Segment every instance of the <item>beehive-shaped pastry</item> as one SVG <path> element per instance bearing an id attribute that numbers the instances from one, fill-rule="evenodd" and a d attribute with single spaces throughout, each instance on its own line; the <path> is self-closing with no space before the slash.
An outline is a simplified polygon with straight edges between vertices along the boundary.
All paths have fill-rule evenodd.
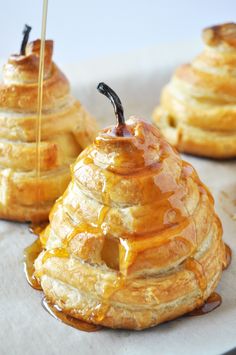
<path id="1" fill-rule="evenodd" d="M 41 129 L 40 158 L 40 179 L 36 177 L 36 165 L 37 155 L 36 151 L 38 83 L 39 67 L 40 39 L 27 44 L 21 54 L 11 55 L 3 68 L 2 79 L 0 86 L 0 218 L 22 221 L 39 221 L 47 219 L 50 208 L 56 199 L 66 190 L 70 177 L 69 167 L 84 147 L 91 143 L 94 138 L 96 130 L 96 123 L 84 109 L 81 105 L 71 94 L 68 80 L 52 60 L 53 48 L 53 41 L 49 40 L 45 41 L 45 58 L 43 90 L 43 103 Z"/>
<path id="2" fill-rule="evenodd" d="M 35 263 L 36 275 L 48 300 L 60 307 L 62 311 L 85 321 L 114 328 L 143 329 L 177 317 L 202 305 L 217 286 L 225 263 L 225 248 L 222 238 L 222 226 L 215 212 L 213 198 L 191 165 L 183 161 L 179 155 L 162 136 L 157 128 L 139 119 L 132 117 L 125 123 L 102 130 L 93 143 L 81 153 L 72 168 L 72 180 L 63 196 L 57 201 L 50 214 L 50 223 L 40 237 L 44 248 Z M 99 89 L 106 93 L 111 90 L 101 83 Z"/>
<path id="3" fill-rule="evenodd" d="M 181 151 L 202 156 L 217 158 L 228 158 L 236 156 L 236 42 L 236 24 L 232 23 L 225 24 L 208 28 L 203 31 L 203 39 L 205 46 L 203 53 L 193 60 L 191 64 L 183 65 L 177 69 L 169 84 L 165 87 L 162 93 L 160 105 L 155 110 L 153 116 L 154 121 L 168 140 Z"/>

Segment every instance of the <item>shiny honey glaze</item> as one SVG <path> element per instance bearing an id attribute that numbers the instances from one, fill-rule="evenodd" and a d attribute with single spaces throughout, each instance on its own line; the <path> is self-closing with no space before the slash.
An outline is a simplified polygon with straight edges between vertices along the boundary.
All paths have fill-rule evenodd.
<path id="1" fill-rule="evenodd" d="M 31 287 L 35 289 L 40 290 L 42 289 L 40 284 L 34 275 L 35 270 L 34 266 L 34 262 L 42 250 L 42 246 L 40 241 L 38 237 L 33 244 L 28 247 L 24 250 L 24 270 L 26 277 L 27 280 Z"/>
<path id="2" fill-rule="evenodd" d="M 201 290 L 202 294 L 204 292 L 207 286 L 207 281 L 204 272 L 203 268 L 200 262 L 191 257 L 186 260 L 185 265 L 186 269 L 194 273 L 196 279 L 200 290 Z"/>
<path id="3" fill-rule="evenodd" d="M 210 296 L 201 307 L 195 309 L 187 314 L 187 316 L 197 316 L 204 315 L 210 312 L 211 312 L 220 306 L 222 302 L 222 298 L 221 297 L 218 293 L 214 292 L 210 295 Z"/>
<path id="4" fill-rule="evenodd" d="M 45 296 L 42 299 L 42 305 L 45 310 L 56 319 L 64 323 L 77 329 L 82 331 L 91 332 L 98 331 L 102 327 L 95 325 L 91 324 L 73 317 L 62 312 L 58 306 L 52 304 L 47 300 Z M 31 287 L 37 290 L 42 290 L 40 283 L 38 281 L 34 275 L 35 270 L 34 266 L 34 262 L 42 250 L 42 246 L 39 238 L 37 238 L 34 243 L 25 249 L 24 254 L 24 271 L 28 282 Z"/>
<path id="5" fill-rule="evenodd" d="M 36 223 L 31 223 L 29 226 L 29 231 L 33 234 L 37 236 L 40 236 L 40 233 L 42 233 L 44 229 L 45 229 L 48 224 L 48 222 L 43 222 L 38 224 Z"/>
<path id="6" fill-rule="evenodd" d="M 225 243 L 226 260 L 226 266 L 225 264 L 224 269 L 227 269 L 231 263 L 232 255 L 232 251 L 230 247 Z"/>
<path id="7" fill-rule="evenodd" d="M 94 332 L 99 330 L 103 328 L 102 327 L 89 323 L 86 322 L 73 317 L 61 311 L 61 310 L 58 306 L 54 305 L 53 305 L 48 301 L 46 297 L 43 297 L 42 301 L 42 305 L 45 310 L 52 316 L 56 319 L 70 326 L 82 331 L 90 332 Z"/>
<path id="8" fill-rule="evenodd" d="M 69 233 L 65 233 L 59 248 L 48 250 L 44 253 L 43 264 L 48 258 L 55 257 L 66 258 L 70 256 L 70 243 L 80 234 L 89 233 L 95 237 L 102 236 L 109 241 L 103 250 L 102 257 L 110 267 L 124 274 L 134 263 L 139 253 L 151 248 L 163 245 L 170 236 L 170 228 L 180 226 L 173 238 L 187 247 L 189 256 L 196 246 L 196 235 L 194 224 L 188 214 L 182 200 L 187 191 L 185 183 L 191 179 L 198 190 L 199 196 L 206 195 L 212 204 L 212 198 L 205 186 L 200 182 L 194 169 L 186 163 L 182 162 L 174 152 L 164 143 L 159 147 L 160 154 L 156 151 L 155 142 L 150 141 L 146 142 L 144 137 L 136 140 L 133 136 L 115 137 L 113 133 L 98 138 L 93 147 L 88 150 L 89 154 L 81 154 L 74 167 L 74 172 L 70 186 L 63 196 L 63 200 L 67 199 L 68 213 L 73 216 L 79 208 L 74 204 L 76 196 L 71 190 L 76 187 L 77 181 L 82 175 L 79 170 L 81 166 L 105 165 L 103 172 L 103 184 L 94 189 L 101 194 L 103 205 L 97 212 L 97 220 L 90 223 L 84 216 L 81 208 L 81 221 L 77 221 Z M 144 189 L 143 194 L 140 194 L 140 200 L 145 199 L 147 209 L 154 195 L 157 201 L 168 200 L 164 206 L 166 214 L 161 211 L 159 216 L 153 218 L 156 207 L 144 216 L 137 218 L 137 231 L 131 235 L 122 230 L 122 226 L 117 228 L 117 235 L 123 233 L 121 238 L 114 239 L 111 235 L 104 235 L 104 226 L 109 227 L 106 221 L 112 202 L 112 193 L 121 179 L 142 180 L 145 176 L 146 185 L 140 180 L 140 184 Z M 194 273 L 200 289 L 204 295 L 207 283 L 201 264 L 193 258 L 189 257 L 185 263 L 184 267 Z M 108 300 L 115 291 L 122 287 L 125 278 L 120 277 L 117 283 L 104 290 L 104 299 Z M 202 314 L 207 313 L 208 309 L 212 310 L 218 306 L 213 294 L 206 302 Z M 107 305 L 100 307 L 94 320 L 98 322 L 102 320 L 107 310 Z M 58 199 L 51 213 L 51 219 L 56 213 L 60 217 L 62 200 Z M 48 302 L 44 300 L 48 309 L 61 312 L 56 317 L 63 320 L 62 312 L 57 307 L 52 305 L 48 306 Z M 50 236 L 50 226 L 42 233 L 45 244 Z M 113 158 L 111 163 L 102 160 L 101 156 L 111 156 L 113 153 Z M 130 197 L 124 193 L 121 197 L 121 202 L 125 204 Z M 168 165 L 172 168 L 171 172 L 166 173 L 164 167 L 168 159 Z M 115 253 L 109 258 L 111 248 L 115 249 Z M 63 224 L 57 232 L 61 233 Z M 163 231 L 163 237 L 159 236 Z M 119 261 L 113 262 L 113 258 Z M 135 194 L 139 193 L 138 188 Z M 153 219 L 149 219 L 149 214 Z"/>
<path id="9" fill-rule="evenodd" d="M 95 155 L 82 155 L 82 158 L 81 165 L 96 165 L 99 152 L 103 150 L 104 146 L 106 151 L 116 149 L 122 149 L 113 160 L 113 164 L 108 166 L 103 172 L 105 176 L 110 172 L 116 172 L 116 167 L 120 169 L 118 175 L 123 174 L 125 179 L 135 178 L 139 179 L 146 175 L 151 175 L 144 192 L 150 195 L 155 194 L 157 200 L 166 200 L 165 205 L 155 217 L 155 223 L 148 223 L 146 215 L 144 221 L 137 219 L 138 223 L 137 228 L 139 230 L 146 229 L 154 224 L 155 229 L 151 232 L 143 232 L 130 235 L 123 232 L 120 247 L 120 270 L 126 270 L 134 260 L 137 253 L 154 245 L 161 245 L 166 239 L 166 235 L 163 236 L 163 241 L 157 233 L 159 229 L 165 229 L 167 226 L 188 218 L 186 213 L 184 204 L 180 202 L 181 194 L 184 195 L 185 189 L 178 186 L 178 181 L 181 177 L 181 166 L 182 162 L 177 161 L 174 154 L 173 163 L 179 165 L 178 169 L 178 173 L 176 178 L 170 174 L 166 174 L 167 185 L 172 184 L 170 192 L 167 186 L 163 185 L 163 181 L 165 181 L 165 173 L 161 171 L 162 160 L 166 156 L 163 152 L 167 147 L 162 147 L 162 155 L 160 158 L 156 153 L 156 158 L 148 159 L 148 153 L 150 146 L 141 136 L 140 143 L 132 134 L 121 137 L 115 137 L 113 130 L 105 135 L 97 138 L 95 145 L 92 149 L 96 150 Z M 88 222 L 81 221 L 72 231 L 63 238 L 62 247 L 66 249 L 75 236 L 84 232 L 88 232 L 95 235 L 103 234 L 102 225 L 110 208 L 110 194 L 112 190 L 112 186 L 108 175 L 102 189 L 102 200 L 104 204 L 103 208 L 99 211 L 97 221 L 92 225 Z M 76 185 L 76 177 L 72 175 L 72 181 L 69 188 L 62 197 L 67 200 Z M 154 183 L 152 177 L 159 169 L 161 172 L 162 178 L 162 185 L 160 185 L 157 180 Z M 194 235 L 190 235 L 186 243 L 190 249 L 194 249 Z M 61 201 L 58 201 L 53 208 L 52 219 L 54 211 L 56 214 L 60 207 Z M 46 241 L 50 236 L 50 227 L 44 234 Z M 196 179 L 192 168 L 188 175 L 192 174 L 194 179 Z M 117 147 L 112 146 L 117 144 L 116 140 L 120 141 Z M 184 230 L 188 225 L 182 224 Z M 182 232 L 180 229 L 179 234 L 181 239 Z M 167 200 L 168 195 L 173 198 Z M 154 213 L 150 209 L 150 216 Z M 182 241 L 183 243 L 185 238 L 183 235 Z M 128 148 L 123 148 L 124 144 Z M 81 159 L 79 157 L 78 166 Z M 71 215 L 73 215 L 73 210 L 71 210 Z M 50 251 L 47 256 L 50 257 Z M 45 254 L 45 261 L 47 257 Z"/>

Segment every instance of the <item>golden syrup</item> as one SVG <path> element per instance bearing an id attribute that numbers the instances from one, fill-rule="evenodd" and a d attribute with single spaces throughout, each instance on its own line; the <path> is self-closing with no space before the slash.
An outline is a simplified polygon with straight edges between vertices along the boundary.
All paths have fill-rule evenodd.
<path id="1" fill-rule="evenodd" d="M 43 12 L 42 21 L 41 36 L 40 53 L 39 62 L 38 85 L 37 112 L 36 129 L 36 161 L 35 172 L 37 184 L 37 202 L 39 207 L 40 201 L 40 163 L 41 155 L 40 153 L 41 135 L 42 107 L 43 107 L 43 94 L 44 72 L 44 62 L 45 48 L 46 26 L 47 18 L 48 0 L 43 0 Z M 37 238 L 35 242 L 24 250 L 24 269 L 27 281 L 34 288 L 39 290 L 41 287 L 37 280 L 34 276 L 34 262 L 35 260 L 42 250 L 42 246 L 39 238 Z M 39 234 L 39 228 L 37 227 L 31 226 L 29 230 L 35 234 Z"/>
<path id="2" fill-rule="evenodd" d="M 42 261 L 42 263 L 45 263 L 47 260 L 48 259 L 52 257 L 67 258 L 69 257 L 69 254 L 65 248 L 54 248 L 56 249 L 47 250 L 44 255 Z"/>
<path id="3" fill-rule="evenodd" d="M 97 219 L 97 223 L 95 226 L 91 226 L 91 225 L 85 222 L 83 222 L 79 223 L 77 227 L 75 227 L 73 231 L 62 241 L 62 244 L 63 248 L 67 248 L 72 240 L 80 233 L 87 232 L 87 233 L 96 234 L 102 233 L 101 228 L 102 223 L 103 223 L 107 213 L 109 209 L 109 207 L 105 206 L 103 206 L 99 209 Z"/>
<path id="4" fill-rule="evenodd" d="M 185 263 L 185 268 L 190 271 L 194 273 L 195 277 L 199 287 L 202 292 L 206 289 L 207 285 L 207 281 L 205 275 L 203 267 L 198 261 L 191 257 L 187 259 Z"/>
<path id="5" fill-rule="evenodd" d="M 226 265 L 225 263 L 223 270 L 226 270 L 229 266 L 231 262 L 232 256 L 232 251 L 230 247 L 225 243 L 226 260 Z"/>
<path id="6" fill-rule="evenodd" d="M 105 317 L 109 310 L 110 305 L 109 301 L 113 295 L 113 294 L 119 290 L 123 287 L 125 282 L 124 278 L 120 275 L 112 282 L 113 283 L 108 284 L 104 287 L 103 294 L 102 299 L 103 297 L 103 303 L 98 306 L 94 309 L 91 309 L 90 314 L 91 319 L 92 319 L 96 322 L 101 322 Z"/>
<path id="7" fill-rule="evenodd" d="M 34 262 L 42 250 L 42 246 L 40 241 L 38 237 L 33 244 L 28 247 L 24 250 L 24 270 L 27 281 L 31 287 L 35 289 L 40 290 L 42 289 L 41 286 L 37 280 L 34 275 L 35 270 L 34 266 Z"/>
<path id="8" fill-rule="evenodd" d="M 36 130 L 36 176 L 38 189 L 37 190 L 37 196 L 38 206 L 40 203 L 40 177 L 41 173 L 40 168 L 41 168 L 40 164 L 41 156 L 40 148 L 41 142 L 41 131 L 42 119 L 43 97 L 44 72 L 45 41 L 46 33 L 47 14 L 48 4 L 48 0 L 43 0 L 43 14 L 42 19 L 41 38 L 40 51 L 39 64 L 38 87 L 37 113 Z"/>
<path id="9" fill-rule="evenodd" d="M 40 236 L 40 233 L 47 227 L 48 223 L 49 222 L 43 222 L 38 224 L 34 223 L 31 223 L 29 226 L 29 231 L 33 234 L 37 236 Z"/>
<path id="10" fill-rule="evenodd" d="M 214 310 L 220 306 L 222 302 L 222 298 L 221 297 L 218 293 L 214 292 L 213 292 L 203 305 L 198 308 L 195 309 L 187 314 L 185 315 L 188 316 L 198 316 L 206 314 L 213 311 Z"/>
<path id="11" fill-rule="evenodd" d="M 97 225 L 100 229 L 101 227 L 101 226 L 103 223 L 109 210 L 109 207 L 107 206 L 102 206 L 99 211 L 98 214 L 98 220 Z"/>
<path id="12" fill-rule="evenodd" d="M 49 302 L 45 296 L 42 300 L 42 305 L 45 310 L 53 317 L 58 320 L 70 326 L 82 331 L 90 332 L 94 332 L 99 330 L 103 327 L 97 325 L 91 324 L 73 317 L 63 312 L 62 311 L 57 305 L 54 305 Z"/>

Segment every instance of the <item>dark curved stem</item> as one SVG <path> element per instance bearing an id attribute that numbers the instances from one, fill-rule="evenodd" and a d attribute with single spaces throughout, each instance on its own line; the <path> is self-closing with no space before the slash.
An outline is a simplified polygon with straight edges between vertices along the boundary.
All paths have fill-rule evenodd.
<path id="1" fill-rule="evenodd" d="M 20 54 L 23 55 L 25 55 L 25 52 L 26 46 L 28 42 L 30 32 L 32 28 L 26 24 L 23 31 L 23 38 L 20 50 Z"/>
<path id="2" fill-rule="evenodd" d="M 118 135 L 122 135 L 122 129 L 119 129 L 125 126 L 125 121 L 123 107 L 121 102 L 118 96 L 109 86 L 102 82 L 98 84 L 97 89 L 100 93 L 108 97 L 112 104 L 114 108 L 115 113 L 117 120 L 117 131 Z"/>

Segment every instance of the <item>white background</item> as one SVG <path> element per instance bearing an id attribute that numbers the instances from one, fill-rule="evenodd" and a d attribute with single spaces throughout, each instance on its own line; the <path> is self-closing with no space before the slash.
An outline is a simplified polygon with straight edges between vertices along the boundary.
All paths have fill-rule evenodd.
<path id="1" fill-rule="evenodd" d="M 56 61 L 62 63 L 76 63 L 86 60 L 93 60 L 94 58 L 128 52 L 142 48 L 149 48 L 164 43 L 169 43 L 199 40 L 202 27 L 236 19 L 236 0 L 230 0 L 119 0 L 115 1 L 109 0 L 49 0 L 48 25 L 47 35 L 56 41 L 55 47 Z M 9 54 L 19 50 L 23 25 L 26 23 L 33 26 L 31 38 L 40 37 L 42 0 L 2 0 L 0 15 L 0 57 L 3 61 Z"/>

